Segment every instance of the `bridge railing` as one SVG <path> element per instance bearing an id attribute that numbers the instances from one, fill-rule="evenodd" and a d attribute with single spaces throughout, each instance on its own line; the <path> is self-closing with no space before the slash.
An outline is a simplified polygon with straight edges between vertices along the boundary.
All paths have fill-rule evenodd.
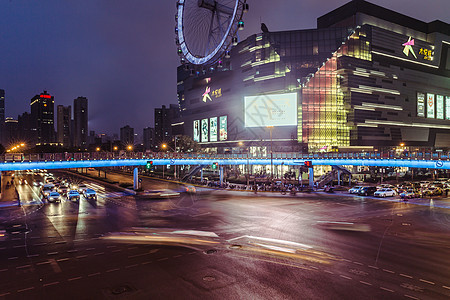
<path id="1" fill-rule="evenodd" d="M 144 159 L 148 160 L 157 159 L 206 159 L 210 160 L 219 159 L 301 159 L 307 160 L 311 159 L 398 159 L 421 160 L 449 160 L 450 152 L 443 151 L 435 152 L 395 152 L 391 151 L 381 152 L 331 152 L 309 153 L 278 153 L 258 154 L 243 153 L 239 154 L 216 154 L 194 153 L 145 152 L 124 152 L 98 152 L 58 153 L 47 153 L 29 154 L 13 153 L 0 156 L 0 162 L 39 162 L 62 161 L 104 160 L 133 159 Z"/>

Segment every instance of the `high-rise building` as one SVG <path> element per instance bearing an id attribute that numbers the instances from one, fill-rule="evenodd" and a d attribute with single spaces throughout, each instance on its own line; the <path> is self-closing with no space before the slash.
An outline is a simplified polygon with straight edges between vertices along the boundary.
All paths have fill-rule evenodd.
<path id="1" fill-rule="evenodd" d="M 18 121 L 11 117 L 7 117 L 5 120 L 4 137 L 4 144 L 5 146 L 10 145 L 17 142 L 22 142 L 18 137 Z"/>
<path id="2" fill-rule="evenodd" d="M 74 146 L 79 147 L 83 149 L 87 149 L 88 131 L 88 99 L 85 97 L 79 97 L 74 100 L 74 125 L 73 129 L 74 137 Z"/>
<path id="3" fill-rule="evenodd" d="M 159 144 L 170 141 L 172 137 L 172 120 L 179 118 L 180 112 L 178 105 L 170 104 L 169 109 L 164 105 L 160 108 L 155 108 L 155 128 L 154 126 L 155 134 L 155 143 Z"/>
<path id="4" fill-rule="evenodd" d="M 4 130 L 5 120 L 5 91 L 2 89 L 0 89 L 0 143 L 1 143 L 5 144 L 4 137 Z"/>
<path id="5" fill-rule="evenodd" d="M 31 143 L 33 139 L 31 137 L 32 129 L 32 125 L 31 114 L 27 112 L 22 113 L 24 114 L 18 116 L 18 136 L 19 140 L 23 141 L 28 144 L 30 144 Z"/>
<path id="6" fill-rule="evenodd" d="M 57 107 L 57 142 L 65 147 L 70 147 L 71 145 L 71 106 L 67 106 L 59 105 Z"/>
<path id="7" fill-rule="evenodd" d="M 134 145 L 134 128 L 132 128 L 128 125 L 125 126 L 121 128 L 120 129 L 120 140 L 122 144 L 126 146 L 129 145 Z"/>
<path id="8" fill-rule="evenodd" d="M 151 127 L 148 127 L 143 129 L 143 145 L 145 150 L 152 150 L 154 147 L 155 133 L 155 129 Z"/>
<path id="9" fill-rule="evenodd" d="M 209 72 L 200 72 L 190 76 L 184 65 L 178 68 L 177 92 L 186 134 L 190 136 L 207 150 L 225 153 L 232 151 L 239 153 L 242 147 L 247 147 L 250 153 L 305 150 L 365 149 L 394 150 L 402 145 L 414 149 L 440 149 L 445 150 L 450 148 L 450 25 L 441 21 L 425 22 L 362 0 L 354 0 L 316 19 L 318 28 L 276 32 L 265 29 L 248 37 L 231 49 L 229 58 L 224 57 L 221 68 L 214 68 Z"/>
<path id="10" fill-rule="evenodd" d="M 47 90 L 42 93 L 34 96 L 31 100 L 31 115 L 32 127 L 31 142 L 36 145 L 41 145 L 50 144 L 55 142 L 54 115 L 54 97 L 47 93 Z"/>

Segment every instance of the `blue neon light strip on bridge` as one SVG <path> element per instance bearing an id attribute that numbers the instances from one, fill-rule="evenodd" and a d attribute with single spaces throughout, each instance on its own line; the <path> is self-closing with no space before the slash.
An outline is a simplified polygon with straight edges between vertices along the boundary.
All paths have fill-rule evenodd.
<path id="1" fill-rule="evenodd" d="M 129 166 L 144 166 L 151 160 L 154 166 L 169 165 L 212 165 L 212 163 L 217 162 L 221 165 L 271 165 L 271 159 L 249 159 L 244 158 L 240 159 L 126 159 L 104 160 L 87 160 L 71 161 L 25 162 L 10 162 L 0 163 L 0 171 L 13 171 L 35 169 L 57 169 L 80 168 L 114 167 Z M 437 169 L 450 169 L 450 161 L 432 160 L 385 159 L 273 159 L 273 165 L 302 166 L 305 161 L 311 161 L 313 165 L 340 165 L 347 166 L 351 165 L 358 166 L 398 167 L 422 168 Z"/>

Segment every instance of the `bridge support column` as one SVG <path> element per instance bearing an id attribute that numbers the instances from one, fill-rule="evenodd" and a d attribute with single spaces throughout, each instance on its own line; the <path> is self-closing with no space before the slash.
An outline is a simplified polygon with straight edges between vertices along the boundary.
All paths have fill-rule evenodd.
<path id="1" fill-rule="evenodd" d="M 201 177 L 201 182 L 203 182 L 203 168 L 200 169 Z"/>
<path id="2" fill-rule="evenodd" d="M 309 187 L 312 189 L 314 189 L 314 170 L 311 166 L 308 170 L 309 170 Z"/>
<path id="3" fill-rule="evenodd" d="M 219 172 L 220 182 L 220 187 L 224 186 L 223 185 L 224 173 L 223 166 L 220 166 Z"/>
<path id="4" fill-rule="evenodd" d="M 136 168 L 138 167 L 134 168 L 133 173 L 133 189 L 135 190 L 139 189 L 139 181 L 138 168 Z"/>
<path id="5" fill-rule="evenodd" d="M 339 169 L 337 173 L 339 174 L 337 174 L 338 178 L 338 186 L 342 185 L 341 184 L 341 172 Z"/>

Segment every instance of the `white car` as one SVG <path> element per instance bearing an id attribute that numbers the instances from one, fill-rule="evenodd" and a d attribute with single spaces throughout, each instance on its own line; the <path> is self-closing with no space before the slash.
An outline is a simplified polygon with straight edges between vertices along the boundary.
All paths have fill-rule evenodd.
<path id="1" fill-rule="evenodd" d="M 354 186 L 354 187 L 348 190 L 350 194 L 358 194 L 359 192 L 362 188 L 362 186 Z"/>
<path id="2" fill-rule="evenodd" d="M 385 189 L 387 188 L 394 189 L 395 187 L 393 185 L 389 184 L 382 184 L 377 186 L 377 190 Z"/>
<path id="3" fill-rule="evenodd" d="M 84 192 L 87 188 L 86 184 L 79 184 L 78 187 L 78 192 L 80 193 L 84 193 Z"/>
<path id="4" fill-rule="evenodd" d="M 374 194 L 375 197 L 391 197 L 396 195 L 396 193 L 393 189 L 387 188 L 383 188 L 381 189 L 376 191 Z"/>
<path id="5" fill-rule="evenodd" d="M 71 200 L 79 201 L 80 199 L 80 195 L 78 191 L 76 190 L 70 190 L 67 194 L 67 199 L 73 201 Z"/>
<path id="6" fill-rule="evenodd" d="M 86 199 L 92 199 L 96 200 L 97 199 L 97 195 L 95 190 L 88 188 L 84 190 L 83 194 Z"/>
<path id="7" fill-rule="evenodd" d="M 48 202 L 54 202 L 59 201 L 61 200 L 60 195 L 58 192 L 51 192 L 48 196 L 47 198 Z"/>

